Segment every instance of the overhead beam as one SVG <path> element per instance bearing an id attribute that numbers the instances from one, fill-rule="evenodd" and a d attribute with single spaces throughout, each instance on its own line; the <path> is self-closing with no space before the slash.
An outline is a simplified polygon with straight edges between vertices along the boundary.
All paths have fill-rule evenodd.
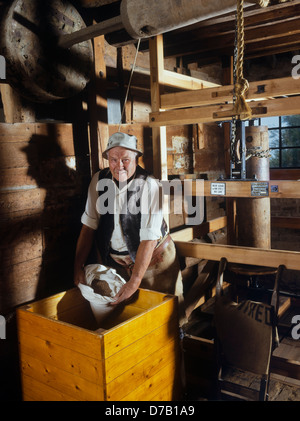
<path id="1" fill-rule="evenodd" d="M 179 241 L 175 241 L 176 248 L 180 255 L 184 257 L 189 257 L 218 261 L 225 257 L 229 263 L 235 263 L 249 265 L 273 267 L 275 268 L 283 264 L 287 269 L 296 270 L 300 270 L 300 252 L 269 249 L 264 249 L 223 245 L 191 242 Z"/>
<path id="2" fill-rule="evenodd" d="M 274 53 L 285 44 L 285 51 L 292 51 L 296 49 L 299 44 L 299 27 L 300 4 L 299 0 L 270 6 L 264 9 L 244 10 L 245 50 L 245 59 L 259 55 L 266 55 L 266 51 L 264 51 L 264 45 Z M 165 56 L 187 56 L 192 55 L 195 59 L 200 61 L 208 56 L 213 57 L 219 57 L 223 54 L 233 54 L 235 30 L 235 14 L 230 14 L 205 21 L 170 33 L 165 35 Z M 283 41 L 286 37 L 287 42 Z"/>

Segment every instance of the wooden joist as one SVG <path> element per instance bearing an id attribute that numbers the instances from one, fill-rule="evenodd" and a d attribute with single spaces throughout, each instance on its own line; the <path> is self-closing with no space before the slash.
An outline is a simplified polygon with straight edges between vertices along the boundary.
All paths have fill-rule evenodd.
<path id="1" fill-rule="evenodd" d="M 184 257 L 191 257 L 216 261 L 220 261 L 222 258 L 226 258 L 228 262 L 242 264 L 269 267 L 277 267 L 284 264 L 287 269 L 296 270 L 300 270 L 300 252 L 286 251 L 281 250 L 265 249 L 214 244 L 208 244 L 180 241 L 175 241 L 176 247 L 180 255 Z"/>
<path id="2" fill-rule="evenodd" d="M 270 5 L 266 8 L 248 8 L 244 10 L 245 44 L 245 59 L 260 56 L 275 54 L 288 51 L 296 51 L 299 47 L 299 24 L 300 0 L 294 0 L 280 4 L 274 4 Z M 231 13 L 201 22 L 195 24 L 190 27 L 181 29 L 165 34 L 165 57 L 185 55 L 186 62 L 193 62 L 194 59 L 199 63 L 207 64 L 208 60 L 217 60 L 219 57 L 233 54 L 233 50 L 235 31 L 235 14 Z"/>
<path id="3" fill-rule="evenodd" d="M 189 124 L 215 122 L 229 120 L 230 120 L 233 115 L 233 108 L 232 104 L 224 104 L 220 105 L 214 105 L 191 108 L 179 109 L 164 111 L 150 113 L 150 126 L 154 127 L 161 126 L 165 126 L 183 124 L 181 125 Z M 254 118 L 274 116 L 293 115 L 299 114 L 300 110 L 300 98 L 296 96 L 295 97 L 279 98 L 267 100 L 248 102 L 252 110 L 252 117 Z"/>

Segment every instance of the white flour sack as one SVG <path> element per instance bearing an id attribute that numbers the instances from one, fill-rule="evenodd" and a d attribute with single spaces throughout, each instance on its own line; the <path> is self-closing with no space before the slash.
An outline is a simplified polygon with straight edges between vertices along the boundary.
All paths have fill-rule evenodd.
<path id="1" fill-rule="evenodd" d="M 110 304 L 122 286 L 122 285 L 126 283 L 124 279 L 116 273 L 115 269 L 109 268 L 100 264 L 92 264 L 85 267 L 85 273 L 86 285 L 79 283 L 78 286 L 84 298 L 90 302 L 90 305 L 97 323 L 99 323 L 111 313 L 115 309 Z"/>

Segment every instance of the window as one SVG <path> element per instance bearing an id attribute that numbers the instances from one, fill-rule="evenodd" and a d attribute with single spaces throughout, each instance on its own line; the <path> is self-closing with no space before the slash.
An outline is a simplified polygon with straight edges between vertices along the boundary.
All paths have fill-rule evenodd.
<path id="1" fill-rule="evenodd" d="M 270 168 L 300 168 L 300 115 L 290 115 L 292 116 L 272 117 L 263 118 L 259 119 L 259 125 L 268 126 L 269 137 L 270 159 Z"/>

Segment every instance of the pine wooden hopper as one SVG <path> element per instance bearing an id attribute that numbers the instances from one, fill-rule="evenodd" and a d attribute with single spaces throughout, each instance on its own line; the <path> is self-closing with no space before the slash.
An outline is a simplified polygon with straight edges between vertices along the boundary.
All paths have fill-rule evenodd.
<path id="1" fill-rule="evenodd" d="M 19 342 L 23 400 L 38 400 L 119 401 L 124 400 L 131 401 L 170 400 L 179 399 L 181 394 L 179 334 L 176 297 L 152 291 L 140 289 L 134 300 L 118 309 L 98 331 L 88 302 L 84 299 L 78 289 L 74 288 L 28 305 L 23 306 L 18 309 Z"/>

